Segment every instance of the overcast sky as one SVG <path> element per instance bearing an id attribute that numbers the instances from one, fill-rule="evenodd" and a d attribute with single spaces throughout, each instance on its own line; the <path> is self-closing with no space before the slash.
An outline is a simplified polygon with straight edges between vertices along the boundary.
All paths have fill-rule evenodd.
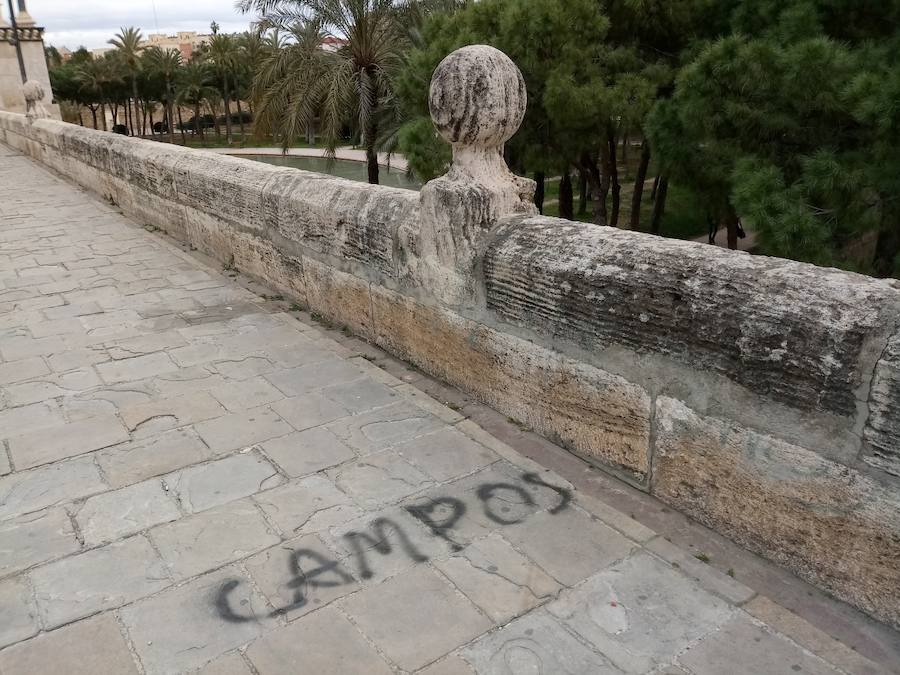
<path id="1" fill-rule="evenodd" d="M 27 9 L 39 25 L 45 27 L 44 43 L 58 47 L 65 46 L 73 51 L 82 44 L 90 49 L 105 46 L 108 40 L 123 26 L 137 26 L 145 33 L 160 32 L 172 34 L 180 29 L 208 33 L 210 22 L 214 20 L 219 23 L 223 32 L 234 32 L 246 30 L 252 17 L 242 15 L 234 8 L 234 0 L 26 0 Z M 2 15 L 7 18 L 7 2 L 2 3 Z"/>

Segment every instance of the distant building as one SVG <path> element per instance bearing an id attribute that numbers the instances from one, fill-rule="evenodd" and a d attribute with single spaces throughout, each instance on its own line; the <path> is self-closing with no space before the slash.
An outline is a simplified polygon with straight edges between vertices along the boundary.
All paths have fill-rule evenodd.
<path id="1" fill-rule="evenodd" d="M 180 31 L 174 35 L 168 35 L 161 33 L 157 33 L 149 34 L 147 38 L 141 45 L 145 48 L 156 46 L 163 50 L 172 49 L 178 49 L 185 61 L 189 60 L 195 51 L 202 45 L 208 42 L 211 36 L 207 34 L 200 34 L 195 31 Z"/>
<path id="2" fill-rule="evenodd" d="M 66 62 L 72 58 L 73 52 L 65 46 L 63 46 L 56 49 L 59 55 L 62 62 Z"/>
<path id="3" fill-rule="evenodd" d="M 348 44 L 347 40 L 331 36 L 327 36 L 322 41 L 322 49 L 326 51 L 333 52 L 337 51 L 340 48 Z"/>

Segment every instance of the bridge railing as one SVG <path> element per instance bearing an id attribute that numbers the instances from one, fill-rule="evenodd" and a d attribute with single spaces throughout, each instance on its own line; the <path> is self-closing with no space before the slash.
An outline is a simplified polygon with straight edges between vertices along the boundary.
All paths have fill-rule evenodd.
<path id="1" fill-rule="evenodd" d="M 489 47 L 473 46 L 452 53 L 435 72 L 429 101 L 437 130 L 454 145 L 451 171 L 413 193 L 96 131 L 55 121 L 0 113 L 0 140 L 115 204 L 139 224 L 150 224 L 268 285 L 563 445 L 606 470 L 884 620 L 900 626 L 900 286 L 896 282 L 620 230 L 535 215 L 530 199 L 531 183 L 508 172 L 501 149 L 522 122 L 526 93 L 518 69 L 505 55 Z"/>

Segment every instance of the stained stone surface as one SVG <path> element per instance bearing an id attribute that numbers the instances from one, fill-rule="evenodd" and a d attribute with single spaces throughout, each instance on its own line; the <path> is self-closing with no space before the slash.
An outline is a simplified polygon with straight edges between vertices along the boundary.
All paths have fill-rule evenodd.
<path id="1" fill-rule="evenodd" d="M 113 491 L 91 497 L 78 507 L 73 507 L 72 512 L 77 523 L 84 544 L 91 547 L 120 538 L 158 524 L 178 519 L 181 514 L 174 499 L 166 494 L 160 480 L 150 480 Z"/>
<path id="2" fill-rule="evenodd" d="M 539 217 L 527 217 L 502 225 L 484 260 L 488 307 L 507 320 L 592 349 L 595 344 L 618 345 L 642 354 L 668 356 L 697 370 L 715 372 L 751 390 L 796 407 L 847 416 L 855 413 L 856 389 L 862 383 L 869 345 L 895 320 L 900 294 L 892 282 L 761 256 L 735 257 L 726 250 L 661 239 L 635 241 L 635 234 L 613 228 L 598 228 Z"/>
<path id="3" fill-rule="evenodd" d="M 355 355 L 363 348 L 279 303 L 268 301 L 140 226 L 166 212 L 168 229 L 225 237 L 209 213 L 226 202 L 240 224 L 263 207 L 279 228 L 307 229 L 309 244 L 392 268 L 390 239 L 371 246 L 357 235 L 378 229 L 383 207 L 405 199 L 363 185 L 366 198 L 336 206 L 349 218 L 321 228 L 307 217 L 315 192 L 339 182 L 206 157 L 203 170 L 181 165 L 192 151 L 36 120 L 46 162 L 142 216 L 138 224 L 0 145 L 0 459 L 6 455 L 0 489 L 0 666 L 3 675 L 54 673 L 226 674 L 419 672 L 433 675 L 552 673 L 618 674 L 629 649 L 667 674 L 719 672 L 724 643 L 748 672 L 770 672 L 773 659 L 814 669 L 823 663 L 774 629 L 760 632 L 739 607 L 750 595 L 688 565 L 654 532 L 613 507 L 583 498 L 574 485 L 494 438 L 470 420 Z M 535 417 L 605 449 L 636 470 L 647 470 L 650 399 L 641 388 L 572 361 L 546 357 L 530 342 L 462 330 L 446 337 L 446 364 L 465 364 L 504 395 L 529 398 Z M 276 269 L 284 289 L 341 281 L 340 275 L 303 271 L 302 262 L 287 264 L 265 248 L 242 253 L 259 270 Z M 439 326 L 429 312 L 383 314 L 386 322 L 359 321 L 376 332 Z M 632 611 L 627 632 L 609 636 L 609 589 Z M 573 415 L 569 401 L 586 410 L 617 410 L 617 421 L 600 429 Z M 528 387 L 514 391 L 516 354 L 523 355 L 533 376 Z M 192 212 L 172 206 L 176 184 L 191 190 Z M 223 167 L 234 173 L 221 185 L 204 174 Z M 10 439 L 36 433 L 48 443 L 28 446 Z M 423 330 L 421 348 L 437 344 L 440 332 Z M 819 649 L 825 656 L 850 649 L 833 641 Z M 0 112 L 0 142 L 9 140 L 5 113 Z M 666 431 L 658 442 L 677 445 L 677 436 Z M 662 479 L 675 473 L 664 463 L 655 467 Z M 103 170 L 70 163 L 75 155 Z M 280 196 L 259 191 L 268 179 Z M 359 189 L 341 184 L 344 197 Z"/>
<path id="4" fill-rule="evenodd" d="M 26 577 L 20 576 L 0 582 L 0 607 L 3 611 L 3 621 L 0 625 L 0 649 L 6 646 L 26 639 L 36 634 L 40 629 L 37 612 L 32 598 L 32 594 Z"/>
<path id="5" fill-rule="evenodd" d="M 892 337 L 876 367 L 873 384 L 870 393 L 870 405 L 871 413 L 865 432 L 865 437 L 869 445 L 862 459 L 872 466 L 881 469 L 894 476 L 900 477 L 900 332 Z"/>

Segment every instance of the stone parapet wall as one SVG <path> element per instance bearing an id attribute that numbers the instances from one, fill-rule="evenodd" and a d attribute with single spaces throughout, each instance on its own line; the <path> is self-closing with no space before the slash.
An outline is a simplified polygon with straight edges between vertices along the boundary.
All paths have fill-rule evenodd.
<path id="1" fill-rule="evenodd" d="M 117 205 L 139 224 L 153 225 L 238 270 L 258 278 L 303 305 L 469 393 L 644 490 L 881 619 L 900 627 L 900 288 L 898 283 L 617 230 L 521 213 L 490 215 L 491 196 L 507 187 L 468 188 L 474 201 L 485 198 L 487 207 L 455 204 L 483 219 L 454 231 L 452 220 L 433 225 L 442 202 L 419 194 L 95 131 L 50 120 L 27 122 L 24 116 L 0 112 L 0 140 Z M 461 236 L 470 237 L 464 256 L 447 248 Z"/>

